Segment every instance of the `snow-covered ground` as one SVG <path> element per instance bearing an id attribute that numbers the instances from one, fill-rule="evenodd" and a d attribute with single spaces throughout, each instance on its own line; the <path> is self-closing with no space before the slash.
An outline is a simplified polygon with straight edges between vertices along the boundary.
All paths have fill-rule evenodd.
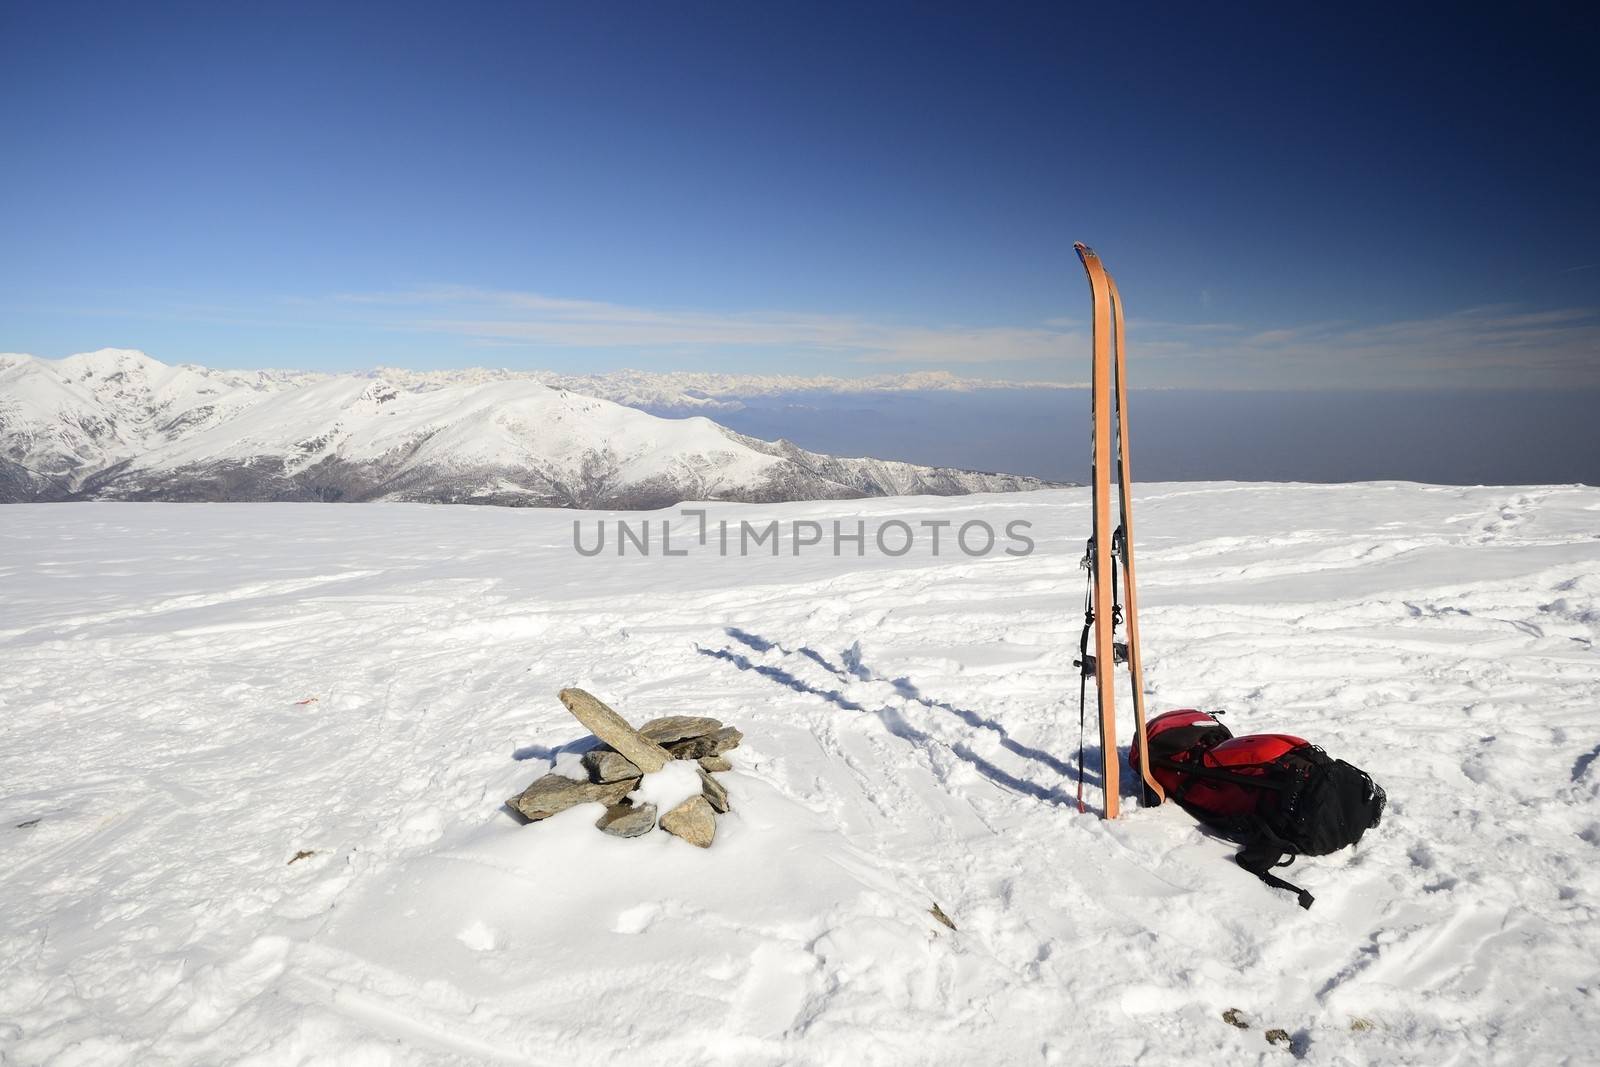
<path id="1" fill-rule="evenodd" d="M 1227 708 L 1235 732 L 1299 732 L 1372 773 L 1391 797 L 1385 820 L 1354 852 L 1300 862 L 1290 875 L 1318 897 L 1311 912 L 1246 875 L 1176 807 L 1129 811 L 1115 824 L 1076 812 L 1076 675 L 1085 491 L 712 508 L 714 518 L 1030 520 L 1040 550 L 1031 556 L 833 556 L 825 547 L 796 556 L 579 557 L 569 512 L 392 505 L 20 505 L 0 510 L 0 1063 L 1087 1063 L 1587 1063 L 1600 1025 L 1600 489 L 1187 484 L 1143 486 L 1137 507 L 1151 707 Z M 583 742 L 554 693 L 567 684 L 589 688 L 635 720 L 673 712 L 716 715 L 746 731 L 726 780 L 734 806 L 709 852 L 660 834 L 620 841 L 594 831 L 595 807 L 521 827 L 500 803 Z"/>

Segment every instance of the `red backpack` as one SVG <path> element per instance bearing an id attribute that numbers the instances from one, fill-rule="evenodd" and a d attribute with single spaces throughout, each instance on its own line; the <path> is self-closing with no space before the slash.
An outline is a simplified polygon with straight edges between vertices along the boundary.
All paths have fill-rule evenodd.
<path id="1" fill-rule="evenodd" d="M 1271 874 L 1272 868 L 1291 864 L 1298 855 L 1326 855 L 1358 842 L 1366 830 L 1379 825 L 1387 794 L 1366 773 L 1343 761 L 1329 758 L 1322 749 L 1290 734 L 1266 734 L 1237 737 L 1213 715 L 1190 709 L 1164 713 L 1148 723 L 1147 747 L 1153 776 L 1171 798 L 1203 823 L 1244 844 L 1235 861 L 1269 885 L 1295 892 L 1302 907 L 1310 908 L 1313 898 L 1309 893 Z M 1141 763 L 1137 736 L 1130 750 L 1130 763 L 1137 774 Z"/>

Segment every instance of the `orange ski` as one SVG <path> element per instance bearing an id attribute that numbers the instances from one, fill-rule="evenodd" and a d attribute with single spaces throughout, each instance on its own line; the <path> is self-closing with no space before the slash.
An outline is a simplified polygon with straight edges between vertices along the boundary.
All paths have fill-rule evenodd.
<path id="1" fill-rule="evenodd" d="M 1119 483 L 1120 537 L 1114 539 L 1120 551 L 1124 586 L 1124 613 L 1127 629 L 1128 660 L 1136 731 L 1134 743 L 1138 746 L 1139 765 L 1145 788 L 1145 798 L 1158 805 L 1165 800 L 1164 790 L 1153 777 L 1148 753 L 1134 562 L 1134 530 L 1131 519 L 1131 473 L 1128 460 L 1128 428 L 1126 386 L 1126 341 L 1123 305 L 1114 279 L 1107 272 L 1106 276 L 1113 311 L 1117 465 Z"/>
<path id="2" fill-rule="evenodd" d="M 1093 529 L 1091 548 L 1086 557 L 1090 567 L 1093 623 L 1093 672 L 1095 676 L 1100 727 L 1104 818 L 1113 819 L 1118 815 L 1119 773 L 1115 735 L 1114 686 L 1114 587 L 1110 493 L 1112 415 L 1111 302 L 1107 277 L 1096 253 L 1081 243 L 1074 245 L 1089 277 L 1092 299 L 1092 343 L 1091 408 L 1093 423 L 1091 472 Z M 1091 665 L 1086 661 L 1081 668 L 1088 674 Z"/>
<path id="3" fill-rule="evenodd" d="M 1137 610 L 1134 586 L 1131 514 L 1131 475 L 1127 459 L 1124 330 L 1124 317 L 1119 293 L 1096 253 L 1081 242 L 1074 245 L 1089 279 L 1092 299 L 1092 350 L 1091 403 L 1093 426 L 1091 475 L 1093 531 L 1085 561 L 1090 574 L 1089 604 L 1085 621 L 1084 649 L 1092 626 L 1094 654 L 1081 657 L 1080 670 L 1095 677 L 1100 728 L 1104 818 L 1113 819 L 1118 815 L 1120 789 L 1114 693 L 1115 664 L 1125 655 L 1130 667 L 1137 742 L 1141 747 L 1140 764 L 1147 795 L 1159 804 L 1165 796 L 1150 774 L 1145 742 L 1142 666 L 1138 646 Z M 1115 642 L 1115 629 L 1124 616 L 1116 584 L 1116 566 L 1121 562 L 1129 639 L 1126 647 Z M 1111 496 L 1112 447 L 1116 449 L 1119 524 L 1113 532 Z"/>

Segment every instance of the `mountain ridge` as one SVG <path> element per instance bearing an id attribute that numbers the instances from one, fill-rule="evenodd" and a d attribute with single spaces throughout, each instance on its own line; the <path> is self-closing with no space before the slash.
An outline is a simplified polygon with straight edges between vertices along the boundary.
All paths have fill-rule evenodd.
<path id="1" fill-rule="evenodd" d="M 1040 489 L 1050 483 L 1027 477 L 811 452 L 787 441 L 765 441 L 737 433 L 704 417 L 666 418 L 511 372 L 398 372 L 339 375 L 286 371 L 221 371 L 190 364 L 169 365 L 130 349 L 104 349 L 56 360 L 0 353 L 0 502 L 56 500 L 396 500 L 559 507 L 655 508 L 697 499 L 760 502 L 920 494 L 948 495 Z"/>

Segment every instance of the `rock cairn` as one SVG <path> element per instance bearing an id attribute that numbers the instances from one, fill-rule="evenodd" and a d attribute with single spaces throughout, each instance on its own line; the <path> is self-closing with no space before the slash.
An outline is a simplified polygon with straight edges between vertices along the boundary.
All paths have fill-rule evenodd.
<path id="1" fill-rule="evenodd" d="M 618 837 L 637 837 L 657 827 L 702 848 L 711 846 L 716 830 L 715 816 L 730 810 L 727 791 L 712 773 L 732 769 L 726 753 L 739 745 L 743 733 L 710 717 L 675 715 L 652 719 L 636 729 L 619 714 L 583 689 L 567 688 L 558 695 L 565 708 L 601 742 L 581 758 L 587 779 L 576 779 L 549 772 L 507 803 L 530 821 L 540 821 L 577 804 L 599 802 L 608 806 L 595 827 Z M 657 772 L 674 760 L 696 760 L 702 790 L 658 817 L 656 806 L 647 802 L 636 806 L 628 799 L 644 774 Z"/>

